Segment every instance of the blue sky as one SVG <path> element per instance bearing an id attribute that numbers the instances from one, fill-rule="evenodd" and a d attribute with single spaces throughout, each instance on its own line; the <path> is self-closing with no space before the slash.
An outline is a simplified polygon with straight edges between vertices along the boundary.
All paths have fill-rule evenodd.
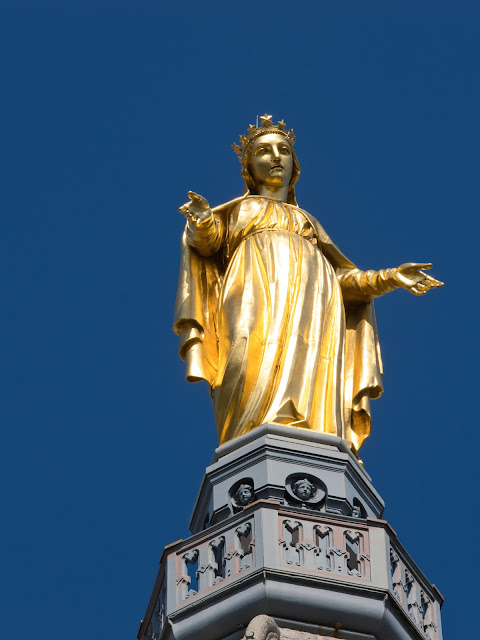
<path id="1" fill-rule="evenodd" d="M 378 301 L 376 308 L 385 368 L 385 395 L 373 405 L 373 432 L 361 452 L 366 468 L 387 504 L 385 516 L 415 561 L 446 597 L 443 613 L 444 638 L 461 638 L 476 627 L 475 535 L 478 456 L 478 357 L 477 300 L 479 212 L 478 165 L 480 94 L 480 5 L 476 2 L 340 0 L 266 4 L 255 3 L 74 0 L 52 1 L 5 0 L 0 4 L 1 100 L 0 203 L 3 312 L 1 316 L 2 512 L 2 637 L 25 635 L 42 639 L 133 638 L 148 602 L 161 550 L 170 542 L 188 535 L 188 522 L 202 476 L 217 442 L 206 388 L 186 383 L 171 328 L 183 218 L 177 211 L 191 188 L 216 205 L 242 193 L 239 165 L 229 146 L 257 115 L 268 111 L 295 129 L 302 172 L 297 189 L 298 204 L 316 216 L 344 252 L 363 269 L 395 266 L 406 261 L 433 261 L 433 274 L 447 285 L 420 299 L 401 291 Z"/>

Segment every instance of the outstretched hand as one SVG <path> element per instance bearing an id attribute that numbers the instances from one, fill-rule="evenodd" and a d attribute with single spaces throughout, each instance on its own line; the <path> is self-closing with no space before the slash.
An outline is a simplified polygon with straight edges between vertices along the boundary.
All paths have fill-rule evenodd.
<path id="1" fill-rule="evenodd" d="M 202 196 L 191 191 L 189 191 L 187 196 L 191 199 L 179 208 L 179 212 L 183 214 L 188 219 L 196 223 L 207 218 L 211 215 L 211 210 L 208 201 Z"/>
<path id="2" fill-rule="evenodd" d="M 397 268 L 394 278 L 397 284 L 401 287 L 409 291 L 415 295 L 424 295 L 430 289 L 444 286 L 444 283 L 423 272 L 422 269 L 427 270 L 432 267 L 432 263 L 404 263 Z"/>

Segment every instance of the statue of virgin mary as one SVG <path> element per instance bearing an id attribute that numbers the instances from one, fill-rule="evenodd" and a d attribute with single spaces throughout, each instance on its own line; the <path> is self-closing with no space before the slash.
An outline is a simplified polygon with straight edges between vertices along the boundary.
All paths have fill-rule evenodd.
<path id="1" fill-rule="evenodd" d="M 206 199 L 192 192 L 188 193 L 190 200 L 179 209 L 187 218 L 183 239 L 174 328 L 180 339 L 180 356 L 186 361 L 186 379 L 193 382 L 205 379 L 210 387 L 220 445 L 265 423 L 276 423 L 341 436 L 356 453 L 371 431 L 370 401 L 382 394 L 382 365 L 373 305 L 373 299 L 401 287 L 419 296 L 442 284 L 421 271 L 432 265 L 408 263 L 392 269 L 361 271 L 349 260 L 332 241 L 315 217 L 298 206 L 294 191 L 301 169 L 293 148 L 295 137 L 282 120 L 275 125 L 266 113 L 258 127 L 250 125 L 248 134 L 240 137 L 241 145 L 233 145 L 241 161 L 245 192 L 243 196 L 211 209 Z"/>

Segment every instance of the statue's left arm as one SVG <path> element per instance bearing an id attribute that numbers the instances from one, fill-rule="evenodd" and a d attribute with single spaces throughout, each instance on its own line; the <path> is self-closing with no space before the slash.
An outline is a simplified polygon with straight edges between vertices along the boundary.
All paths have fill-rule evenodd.
<path id="1" fill-rule="evenodd" d="M 415 295 L 423 295 L 430 289 L 440 287 L 444 284 L 430 276 L 423 271 L 431 268 L 431 263 L 405 263 L 396 268 L 390 268 L 377 271 L 372 270 L 364 271 L 357 269 L 352 269 L 338 276 L 339 282 L 345 302 L 367 302 L 402 287 Z"/>

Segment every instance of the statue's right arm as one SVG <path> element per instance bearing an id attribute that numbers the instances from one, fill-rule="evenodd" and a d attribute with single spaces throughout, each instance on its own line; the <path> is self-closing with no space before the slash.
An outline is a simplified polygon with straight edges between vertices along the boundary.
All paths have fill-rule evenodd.
<path id="1" fill-rule="evenodd" d="M 186 226 L 186 235 L 187 243 L 197 251 L 201 256 L 209 256 L 219 251 L 223 244 L 225 233 L 225 228 L 223 222 L 214 214 L 210 210 L 210 214 L 201 220 L 194 221 L 189 219 Z"/>
<path id="2" fill-rule="evenodd" d="M 186 239 L 188 244 L 198 252 L 201 256 L 210 256 L 217 252 L 222 246 L 225 235 L 225 228 L 223 223 L 219 217 L 212 212 L 207 201 L 204 197 L 189 190 L 188 194 L 190 201 L 180 207 L 179 210 L 187 219 L 186 232 Z"/>

